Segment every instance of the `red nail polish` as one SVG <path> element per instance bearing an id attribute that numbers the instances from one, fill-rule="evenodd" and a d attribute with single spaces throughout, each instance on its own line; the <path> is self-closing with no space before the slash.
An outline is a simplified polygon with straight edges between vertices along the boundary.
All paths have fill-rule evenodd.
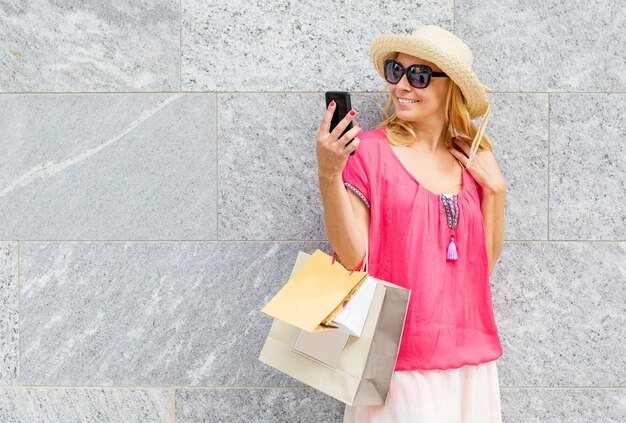
<path id="1" fill-rule="evenodd" d="M 330 107 L 331 105 L 331 107 L 335 105 L 335 102 L 333 101 L 331 101 L 329 105 Z"/>
<path id="2" fill-rule="evenodd" d="M 356 112 L 357 111 L 351 110 L 350 113 L 351 116 L 355 116 Z"/>

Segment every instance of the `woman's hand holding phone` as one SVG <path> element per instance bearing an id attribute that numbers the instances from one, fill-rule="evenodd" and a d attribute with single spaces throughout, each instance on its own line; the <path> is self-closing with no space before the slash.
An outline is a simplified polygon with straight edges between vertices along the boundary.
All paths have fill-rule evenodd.
<path id="1" fill-rule="evenodd" d="M 349 155 L 357 148 L 360 142 L 359 138 L 354 138 L 362 128 L 360 124 L 355 126 L 339 138 L 340 134 L 345 130 L 356 115 L 356 110 L 354 116 L 349 113 L 335 126 L 332 131 L 329 131 L 336 104 L 331 103 L 324 114 L 317 137 L 316 148 L 318 163 L 318 178 L 333 179 L 341 176 Z"/>

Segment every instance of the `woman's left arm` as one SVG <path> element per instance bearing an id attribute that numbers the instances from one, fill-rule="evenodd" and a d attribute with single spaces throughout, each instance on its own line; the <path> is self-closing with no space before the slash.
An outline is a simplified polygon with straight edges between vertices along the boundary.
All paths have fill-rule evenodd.
<path id="1" fill-rule="evenodd" d="M 458 159 L 467 169 L 480 186 L 482 192 L 481 205 L 481 210 L 483 218 L 490 275 L 502 251 L 504 240 L 504 215 L 506 191 L 506 185 L 504 177 L 492 151 L 483 150 L 476 153 L 468 169 L 467 166 L 472 138 L 460 135 L 451 139 L 462 151 L 457 150 L 453 148 L 449 149 L 452 155 Z"/>
<path id="2" fill-rule="evenodd" d="M 491 275 L 494 266 L 501 254 L 504 242 L 504 216 L 506 192 L 506 187 L 504 185 L 492 188 L 482 187 L 483 200 L 481 204 L 481 210 L 483 218 L 489 265 L 489 274 Z"/>

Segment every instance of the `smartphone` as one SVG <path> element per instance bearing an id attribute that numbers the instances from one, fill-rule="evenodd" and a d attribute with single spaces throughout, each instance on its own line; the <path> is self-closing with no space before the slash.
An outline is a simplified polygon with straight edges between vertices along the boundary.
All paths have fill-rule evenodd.
<path id="1" fill-rule="evenodd" d="M 336 106 L 331 122 L 330 129 L 331 132 L 345 116 L 352 110 L 350 94 L 348 92 L 334 91 L 325 92 L 326 106 L 327 109 L 329 105 L 334 99 Z M 353 128 L 353 123 L 352 120 L 340 135 L 341 138 L 347 131 Z M 357 150 L 350 152 L 350 155 L 354 155 Z M 345 146 L 348 146 L 353 140 L 352 138 Z"/>

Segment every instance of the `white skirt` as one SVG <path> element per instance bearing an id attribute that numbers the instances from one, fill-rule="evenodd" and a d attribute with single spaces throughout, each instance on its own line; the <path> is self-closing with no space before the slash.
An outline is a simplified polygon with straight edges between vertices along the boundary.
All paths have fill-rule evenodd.
<path id="1" fill-rule="evenodd" d="M 409 423 L 501 423 L 501 410 L 500 391 L 496 360 L 476 365 L 467 365 L 456 369 L 396 371 L 393 373 L 385 406 L 346 406 L 343 423 Z"/>

